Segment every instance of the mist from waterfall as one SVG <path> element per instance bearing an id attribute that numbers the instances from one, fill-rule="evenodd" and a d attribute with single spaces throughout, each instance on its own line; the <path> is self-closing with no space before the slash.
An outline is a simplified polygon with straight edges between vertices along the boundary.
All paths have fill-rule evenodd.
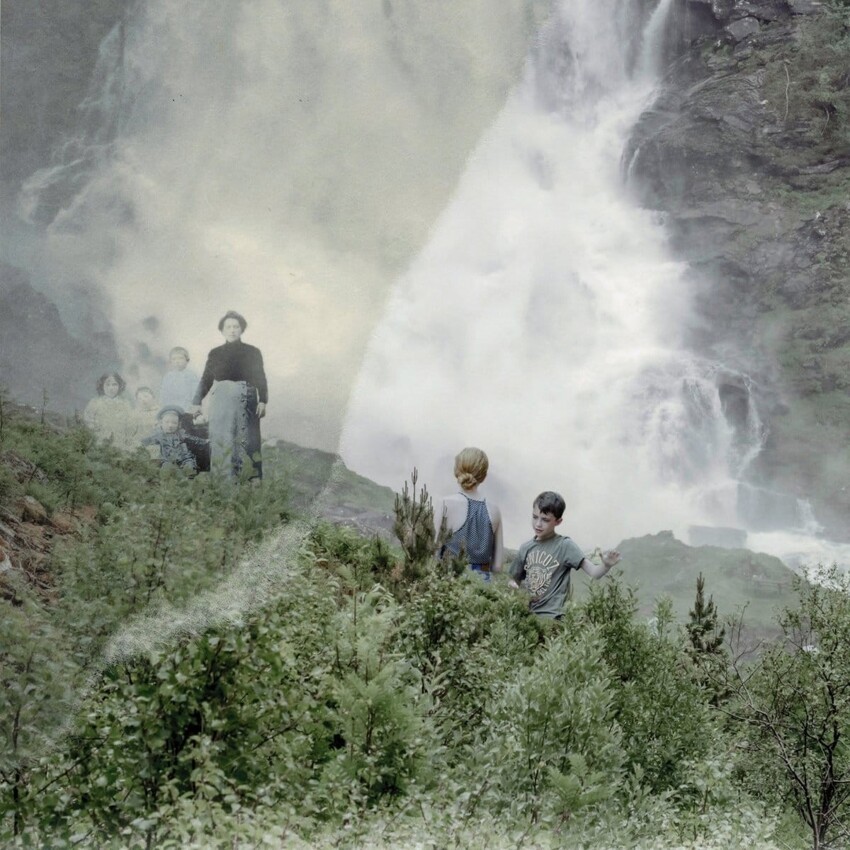
<path id="1" fill-rule="evenodd" d="M 542 489 L 560 490 L 568 503 L 565 527 L 583 546 L 604 545 L 634 535 L 671 528 L 684 538 L 688 523 L 735 524 L 734 488 L 764 435 L 752 404 L 737 421 L 728 417 L 718 388 L 728 377 L 720 365 L 702 361 L 682 348 L 692 308 L 683 266 L 672 259 L 661 222 L 633 201 L 624 183 L 621 156 L 632 125 L 652 100 L 660 65 L 648 59 L 661 51 L 666 0 L 648 18 L 640 4 L 608 0 L 563 0 L 539 36 L 522 81 L 470 159 L 454 196 L 433 230 L 427 246 L 396 285 L 383 318 L 373 336 L 348 411 L 341 448 L 344 461 L 364 474 L 397 487 L 415 466 L 433 494 L 453 491 L 452 457 L 465 444 L 483 447 L 492 461 L 485 490 L 505 506 L 507 542 L 514 546 L 527 536 L 531 501 Z M 731 376 L 742 387 L 746 376 Z"/>
<path id="2" fill-rule="evenodd" d="M 71 293 L 83 289 L 101 304 L 120 344 L 123 368 L 131 384 L 157 384 L 171 345 L 186 345 L 199 369 L 206 351 L 222 342 L 215 325 L 226 309 L 237 309 L 249 319 L 246 340 L 263 350 L 271 386 L 266 433 L 334 450 L 345 406 L 369 334 L 391 283 L 418 251 L 451 192 L 468 153 L 516 83 L 532 36 L 547 10 L 549 0 L 503 0 L 496 9 L 485 0 L 459 0 L 450 10 L 409 0 L 354 4 L 340 0 L 231 2 L 227 0 L 148 0 L 127 5 L 124 18 L 103 42 L 87 98 L 78 107 L 79 129 L 57 145 L 53 162 L 30 177 L 19 197 L 19 210 L 35 236 L 25 253 L 22 239 L 6 250 L 56 302 L 70 327 L 84 334 Z"/>

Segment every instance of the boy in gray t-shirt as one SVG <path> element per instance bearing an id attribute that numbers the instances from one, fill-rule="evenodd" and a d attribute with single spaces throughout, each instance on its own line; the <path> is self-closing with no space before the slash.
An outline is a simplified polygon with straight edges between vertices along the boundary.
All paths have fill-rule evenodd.
<path id="1" fill-rule="evenodd" d="M 530 594 L 529 608 L 532 612 L 541 616 L 558 619 L 562 617 L 564 604 L 569 592 L 571 569 L 581 569 L 594 578 L 603 577 L 620 559 L 620 553 L 613 549 L 602 553 L 602 566 L 597 565 L 589 561 L 571 538 L 555 534 L 555 528 L 561 523 L 565 507 L 565 501 L 558 493 L 547 491 L 540 494 L 533 502 L 532 526 L 535 534 L 533 539 L 521 545 L 510 573 L 515 582 L 522 582 Z"/>

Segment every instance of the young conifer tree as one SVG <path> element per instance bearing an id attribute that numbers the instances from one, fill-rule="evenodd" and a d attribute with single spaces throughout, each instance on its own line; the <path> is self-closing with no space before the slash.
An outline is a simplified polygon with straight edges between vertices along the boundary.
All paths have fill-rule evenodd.
<path id="1" fill-rule="evenodd" d="M 411 477 L 411 488 L 406 481 L 400 494 L 396 493 L 394 511 L 395 517 L 394 532 L 402 547 L 404 559 L 398 571 L 398 580 L 403 584 L 408 584 L 424 576 L 439 561 L 448 572 L 460 575 L 466 570 L 465 551 L 456 556 L 447 551 L 442 557 L 438 555 L 451 535 L 443 515 L 439 527 L 435 526 L 433 501 L 424 484 L 417 493 L 418 471 L 414 468 Z"/>
<path id="2" fill-rule="evenodd" d="M 695 659 L 703 655 L 717 655 L 722 653 L 723 643 L 725 636 L 725 627 L 719 624 L 717 609 L 711 595 L 706 602 L 704 591 L 705 581 L 701 572 L 697 578 L 695 603 L 693 609 L 689 613 L 690 620 L 686 625 L 690 641 L 689 654 Z"/>
<path id="3" fill-rule="evenodd" d="M 421 574 L 425 565 L 433 555 L 435 548 L 433 503 L 425 485 L 421 486 L 417 494 L 418 472 L 414 467 L 411 477 L 412 492 L 405 481 L 401 494 L 396 494 L 394 509 L 395 518 L 394 532 L 402 547 L 404 558 L 402 568 L 402 579 L 413 580 Z"/>

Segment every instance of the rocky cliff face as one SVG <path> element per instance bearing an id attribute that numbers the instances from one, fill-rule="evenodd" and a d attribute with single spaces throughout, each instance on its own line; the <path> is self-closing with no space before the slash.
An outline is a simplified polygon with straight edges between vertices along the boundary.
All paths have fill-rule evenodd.
<path id="1" fill-rule="evenodd" d="M 39 409 L 45 406 L 55 410 L 80 411 L 94 394 L 96 379 L 102 372 L 119 367 L 118 353 L 111 333 L 91 329 L 84 340 L 72 336 L 64 325 L 56 305 L 32 286 L 26 272 L 0 261 L 0 385 L 11 392 L 15 400 Z M 79 299 L 85 298 L 85 293 L 80 293 Z"/>
<path id="2" fill-rule="evenodd" d="M 767 428 L 766 446 L 749 471 L 754 482 L 810 499 L 830 534 L 850 537 L 850 301 L 850 8 L 801 0 L 678 0 L 670 26 L 670 68 L 663 95 L 637 126 L 627 158 L 631 182 L 644 204 L 664 212 L 676 252 L 691 263 L 698 317 L 691 331 L 694 347 L 753 378 L 753 399 Z M 749 403 L 730 387 L 737 404 Z"/>

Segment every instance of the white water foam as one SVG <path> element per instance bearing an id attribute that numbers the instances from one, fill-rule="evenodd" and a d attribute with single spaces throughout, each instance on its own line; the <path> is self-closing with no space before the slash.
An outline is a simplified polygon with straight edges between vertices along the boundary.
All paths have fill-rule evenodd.
<path id="1" fill-rule="evenodd" d="M 399 281 L 370 345 L 348 412 L 340 451 L 349 466 L 397 489 L 415 465 L 432 493 L 453 491 L 452 456 L 466 444 L 487 450 L 492 465 L 484 490 L 502 504 L 509 546 L 528 536 L 527 517 L 533 497 L 544 488 L 562 491 L 568 503 L 565 526 L 586 548 L 668 528 L 687 542 L 691 525 L 749 527 L 749 547 L 778 556 L 795 569 L 816 563 L 850 565 L 850 547 L 822 540 L 812 511 L 789 496 L 745 483 L 748 469 L 767 437 L 752 397 L 750 378 L 687 352 L 681 340 L 692 313 L 684 266 L 673 261 L 661 222 L 631 199 L 623 182 L 621 156 L 634 123 L 651 101 L 663 67 L 663 42 L 672 3 L 661 0 L 644 22 L 632 4 L 609 0 L 562 1 L 549 27 L 542 32 L 523 81 L 471 158 L 454 198 L 435 227 L 427 247 Z"/>
<path id="2" fill-rule="evenodd" d="M 717 365 L 698 360 L 682 348 L 682 332 L 691 310 L 682 265 L 672 260 L 661 224 L 629 198 L 622 181 L 621 154 L 633 124 L 652 98 L 655 79 L 643 63 L 630 61 L 637 21 L 634 5 L 586 0 L 561 4 L 529 63 L 524 80 L 472 157 L 454 198 L 435 228 L 428 245 L 398 285 L 371 343 L 348 412 L 341 449 L 345 462 L 365 474 L 397 487 L 415 464 L 433 492 L 452 489 L 451 458 L 465 444 L 481 445 L 491 458 L 490 492 L 511 507 L 506 525 L 510 544 L 526 536 L 525 515 L 535 494 L 544 489 L 562 490 L 568 502 L 567 527 L 587 545 L 671 527 L 682 535 L 688 523 L 721 521 L 705 499 L 739 474 L 742 454 L 732 426 L 724 419 L 716 381 Z M 662 29 L 655 16 L 645 30 L 658 38 Z"/>

